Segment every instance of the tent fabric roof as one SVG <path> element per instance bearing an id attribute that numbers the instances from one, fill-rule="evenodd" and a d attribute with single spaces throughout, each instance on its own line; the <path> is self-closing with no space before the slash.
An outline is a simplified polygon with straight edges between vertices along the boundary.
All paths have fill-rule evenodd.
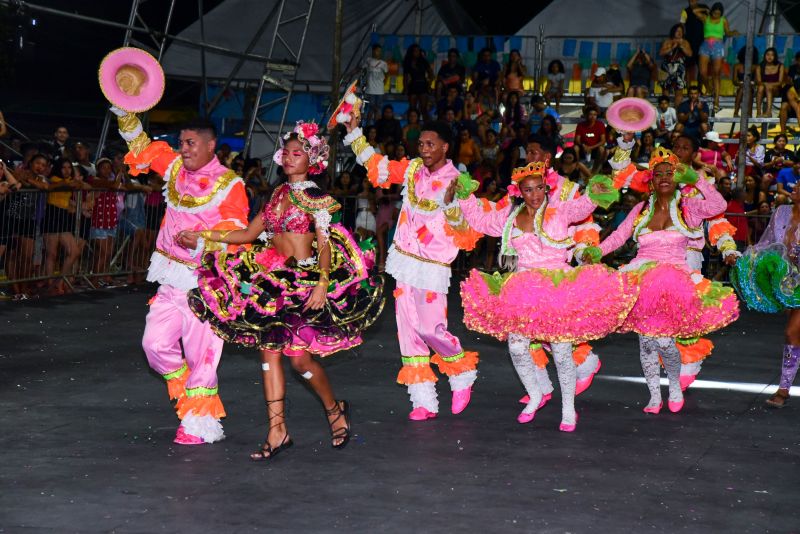
<path id="1" fill-rule="evenodd" d="M 346 68 L 373 23 L 378 33 L 415 34 L 415 2 L 404 0 L 392 0 L 376 2 L 368 0 L 343 0 L 342 70 Z M 227 0 L 204 16 L 205 36 L 206 42 L 243 52 L 278 0 Z M 298 73 L 298 80 L 323 82 L 329 86 L 332 74 L 335 7 L 335 1 L 317 0 L 314 5 Z M 201 53 L 198 49 L 173 42 L 166 51 L 161 61 L 167 75 L 193 77 L 199 77 L 201 72 Z M 206 51 L 206 73 L 209 78 L 227 78 L 238 59 L 234 57 Z M 421 20 L 421 33 L 428 35 L 446 35 L 450 33 L 436 10 L 426 1 Z M 235 79 L 259 79 L 264 66 L 256 61 L 246 61 Z M 267 57 L 275 22 L 271 22 L 252 52 Z M 200 24 L 198 20 L 178 35 L 200 41 Z M 290 15 L 298 14 L 308 5 L 300 0 L 285 3 Z M 302 30 L 302 22 L 298 21 L 284 27 L 284 35 L 298 35 Z M 285 59 L 291 56 L 277 43 L 272 59 Z"/>

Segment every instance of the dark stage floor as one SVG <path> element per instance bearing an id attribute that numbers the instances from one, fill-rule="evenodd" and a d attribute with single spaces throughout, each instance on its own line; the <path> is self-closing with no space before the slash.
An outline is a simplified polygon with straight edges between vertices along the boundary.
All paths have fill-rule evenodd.
<path id="1" fill-rule="evenodd" d="M 480 375 L 470 407 L 460 416 L 450 415 L 447 381 L 439 381 L 443 412 L 437 420 L 420 423 L 406 421 L 409 406 L 405 390 L 393 383 L 400 364 L 391 305 L 357 351 L 331 358 L 325 363 L 339 397 L 352 401 L 356 439 L 343 451 L 331 450 L 322 407 L 297 379 L 289 380 L 289 424 L 296 446 L 269 463 L 253 464 L 246 456 L 262 441 L 266 426 L 256 353 L 227 345 L 220 369 L 220 391 L 229 415 L 224 424 L 228 439 L 216 445 L 184 448 L 171 443 L 178 422 L 168 403 L 163 381 L 149 371 L 139 345 L 150 291 L 116 291 L 29 302 L 0 304 L 0 406 L 2 410 L 0 522 L 1 532 L 236 532 L 259 531 L 302 532 L 330 531 L 379 532 L 618 532 L 622 531 L 799 532 L 800 438 L 798 404 L 779 411 L 763 409 L 763 386 L 777 381 L 784 317 L 746 313 L 732 327 L 711 337 L 718 347 L 700 377 L 706 381 L 735 383 L 736 389 L 691 388 L 683 413 L 647 416 L 640 411 L 648 396 L 645 385 L 613 377 L 641 377 L 634 337 L 619 335 L 595 344 L 604 365 L 592 388 L 577 399 L 580 422 L 574 434 L 559 433 L 560 404 L 552 401 L 528 426 L 516 423 L 521 390 L 502 344 L 466 331 L 460 324 L 460 306 L 451 298 L 451 321 L 467 347 L 481 351 Z"/>

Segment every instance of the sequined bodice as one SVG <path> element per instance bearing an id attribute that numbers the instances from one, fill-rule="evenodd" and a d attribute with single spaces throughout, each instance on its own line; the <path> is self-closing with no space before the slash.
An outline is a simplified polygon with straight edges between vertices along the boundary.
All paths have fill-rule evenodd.
<path id="1" fill-rule="evenodd" d="M 285 209 L 279 213 L 282 207 L 283 202 L 289 193 L 290 189 L 289 185 L 285 183 L 278 187 L 274 192 L 270 200 L 263 210 L 261 215 L 265 226 L 265 231 L 269 233 L 277 234 L 285 232 L 300 233 L 300 234 L 314 232 L 314 221 L 312 216 L 299 208 L 291 201 L 287 203 Z"/>

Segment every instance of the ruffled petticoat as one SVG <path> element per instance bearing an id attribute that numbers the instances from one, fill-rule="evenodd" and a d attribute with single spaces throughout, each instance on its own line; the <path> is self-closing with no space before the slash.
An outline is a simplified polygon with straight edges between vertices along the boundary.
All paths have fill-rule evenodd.
<path id="1" fill-rule="evenodd" d="M 739 314 L 738 301 L 733 289 L 707 279 L 683 266 L 649 261 L 634 262 L 620 269 L 639 287 L 639 295 L 633 308 L 620 328 L 620 332 L 635 332 L 646 336 L 683 338 L 685 344 L 693 339 L 724 327 L 737 319 Z"/>
<path id="2" fill-rule="evenodd" d="M 775 313 L 783 310 L 800 308 L 800 272 L 797 267 L 788 256 L 786 247 L 779 243 L 774 243 L 768 247 L 757 251 L 752 248 L 748 249 L 738 260 L 734 268 L 731 272 L 731 281 L 739 294 L 751 310 L 767 313 Z"/>
<path id="3" fill-rule="evenodd" d="M 604 337 L 618 329 L 623 322 L 636 301 L 637 287 L 630 282 L 630 278 L 604 265 L 588 265 L 570 269 L 550 269 L 536 268 L 508 274 L 486 274 L 474 269 L 460 287 L 464 309 L 464 322 L 468 328 L 491 335 L 502 341 L 512 332 L 540 342 L 570 342 L 575 344 Z"/>
<path id="4" fill-rule="evenodd" d="M 216 333 L 226 341 L 249 347 L 288 352 L 304 351 L 324 356 L 359 345 L 361 341 L 361 333 L 377 319 L 385 302 L 383 292 L 384 282 L 382 276 L 370 276 L 368 271 L 374 264 L 374 251 L 363 252 L 348 231 L 339 225 L 331 225 L 330 240 L 332 252 L 327 303 L 319 310 L 302 310 L 320 278 L 319 265 L 303 266 L 282 256 L 270 246 L 257 246 L 234 253 L 214 252 L 205 254 L 202 267 L 198 269 L 198 287 L 189 293 L 189 306 L 201 320 L 208 321 Z"/>

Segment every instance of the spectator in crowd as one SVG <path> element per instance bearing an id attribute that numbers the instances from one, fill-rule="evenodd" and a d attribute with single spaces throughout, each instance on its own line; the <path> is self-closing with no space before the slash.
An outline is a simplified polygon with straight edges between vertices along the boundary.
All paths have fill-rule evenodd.
<path id="1" fill-rule="evenodd" d="M 525 110 L 519 99 L 519 95 L 516 91 L 508 94 L 505 105 L 505 109 L 503 113 L 503 117 L 502 121 L 503 125 L 510 129 L 515 130 L 520 126 L 524 125 L 526 121 Z"/>
<path id="2" fill-rule="evenodd" d="M 706 7 L 700 5 L 697 0 L 688 0 L 688 6 L 682 10 L 680 17 L 680 21 L 684 28 L 685 32 L 684 36 L 690 46 L 691 54 L 686 57 L 687 80 L 692 82 L 698 79 L 697 67 L 700 48 L 704 39 L 704 24 L 702 20 L 695 11 L 699 7 Z"/>
<path id="3" fill-rule="evenodd" d="M 90 187 L 82 181 L 82 176 L 75 172 L 72 162 L 65 158 L 59 158 L 54 162 L 48 181 L 48 190 L 43 227 L 45 251 L 45 275 L 53 276 L 60 251 L 63 255 L 63 263 L 60 271 L 61 277 L 73 275 L 73 268 L 79 257 L 81 250 L 75 236 L 76 218 L 75 207 L 72 200 L 75 191 Z M 67 288 L 63 278 L 59 278 L 51 284 L 51 293 L 59 295 L 65 293 Z"/>
<path id="4" fill-rule="evenodd" d="M 743 203 L 745 212 L 749 214 L 753 214 L 757 212 L 758 206 L 760 203 L 767 200 L 766 194 L 761 189 L 758 181 L 755 176 L 747 175 L 744 180 L 744 194 Z"/>
<path id="5" fill-rule="evenodd" d="M 579 158 L 593 162 L 593 170 L 599 169 L 605 159 L 606 153 L 605 147 L 606 141 L 606 129 L 605 124 L 598 120 L 599 111 L 596 107 L 588 106 L 585 112 L 585 121 L 578 124 L 575 131 L 574 144 L 578 149 Z"/>
<path id="6" fill-rule="evenodd" d="M 788 203 L 790 194 L 793 190 L 800 179 L 800 162 L 795 162 L 792 167 L 782 169 L 776 176 L 777 190 L 777 196 L 776 200 L 780 204 Z"/>
<path id="7" fill-rule="evenodd" d="M 477 61 L 472 70 L 473 83 L 475 83 L 480 95 L 488 97 L 496 104 L 499 99 L 499 91 L 501 66 L 492 56 L 490 49 L 484 47 L 479 53 Z"/>
<path id="8" fill-rule="evenodd" d="M 125 256 L 129 273 L 127 279 L 128 284 L 143 283 L 146 274 L 151 250 L 148 247 L 147 223 L 145 206 L 146 198 L 152 191 L 148 182 L 137 177 L 129 176 L 127 166 L 124 162 L 124 154 L 119 152 L 113 155 L 112 168 L 114 175 L 126 192 L 124 196 L 124 210 L 119 216 L 119 225 L 121 236 L 125 241 Z"/>
<path id="9" fill-rule="evenodd" d="M 738 188 L 731 191 L 725 212 L 726 218 L 736 229 L 732 236 L 739 252 L 743 252 L 745 247 L 749 245 L 749 231 L 747 218 L 743 216 L 746 212 L 744 204 L 745 192 Z M 714 278 L 721 279 L 726 279 L 718 273 Z M 741 214 L 741 216 L 733 215 L 734 214 Z"/>
<path id="10" fill-rule="evenodd" d="M 787 128 L 788 119 L 793 118 L 797 119 L 800 115 L 800 76 L 793 78 L 792 85 L 785 89 L 779 115 L 780 121 L 780 132 L 785 133 L 791 131 L 796 134 L 795 130 Z"/>
<path id="11" fill-rule="evenodd" d="M 55 129 L 52 145 L 55 157 L 64 158 L 67 154 L 69 135 L 68 129 L 64 126 L 60 126 Z"/>
<path id="12" fill-rule="evenodd" d="M 777 49 L 772 47 L 766 49 L 763 59 L 758 69 L 756 69 L 756 82 L 757 86 L 756 99 L 756 107 L 758 117 L 772 117 L 772 107 L 774 98 L 780 95 L 781 89 L 783 85 L 784 74 L 783 65 L 779 60 Z M 766 106 L 763 105 L 766 98 Z"/>
<path id="13" fill-rule="evenodd" d="M 546 103 L 545 98 L 538 94 L 534 94 L 531 98 L 531 111 L 529 117 L 529 121 L 530 131 L 534 133 L 538 132 L 542 121 L 545 116 L 551 116 L 559 126 L 558 129 L 560 129 L 560 117 L 557 111 L 548 105 Z"/>
<path id="14" fill-rule="evenodd" d="M 760 138 L 760 134 L 756 127 L 751 127 L 747 130 L 746 137 L 745 170 L 745 176 L 754 176 L 761 177 L 763 167 L 765 160 L 765 150 L 764 146 L 759 144 Z"/>
<path id="15" fill-rule="evenodd" d="M 541 137 L 545 138 L 555 147 L 563 148 L 565 142 L 559 132 L 560 126 L 552 116 L 548 115 L 542 118 L 538 131 L 530 130 Z"/>
<path id="16" fill-rule="evenodd" d="M 358 190 L 358 184 L 353 183 L 350 172 L 344 171 L 337 177 L 331 190 L 331 195 L 341 197 L 353 196 L 357 194 Z"/>
<path id="17" fill-rule="evenodd" d="M 797 158 L 795 153 L 788 149 L 788 137 L 784 133 L 779 133 L 773 139 L 774 147 L 766 152 L 764 162 L 764 172 L 775 176 L 781 169 L 792 167 Z"/>
<path id="18" fill-rule="evenodd" d="M 85 143 L 78 141 L 73 146 L 72 150 L 73 154 L 73 158 L 86 172 L 91 177 L 95 177 L 97 174 L 94 163 L 91 162 L 89 148 Z"/>
<path id="19" fill-rule="evenodd" d="M 621 94 L 622 90 L 621 82 L 618 86 L 608 78 L 607 70 L 600 66 L 595 72 L 590 86 L 586 91 L 586 103 L 590 106 L 594 106 L 599 109 L 599 114 L 603 115 L 608 107 L 613 103 L 615 96 Z"/>
<path id="20" fill-rule="evenodd" d="M 163 197 L 162 190 L 164 183 L 160 176 L 154 172 L 149 172 L 146 176 L 146 183 L 150 186 L 151 192 L 145 196 L 145 217 L 146 223 L 144 231 L 145 233 L 145 246 L 147 250 L 154 250 L 157 234 L 166 211 L 166 205 Z"/>
<path id="21" fill-rule="evenodd" d="M 408 150 L 410 158 L 416 157 L 418 153 L 418 144 L 421 131 L 420 117 L 419 112 L 415 109 L 409 108 L 407 112 L 407 123 L 402 130 L 402 135 L 403 141 Z"/>
<path id="22" fill-rule="evenodd" d="M 734 107 L 734 117 L 739 117 L 744 91 L 745 66 L 746 54 L 746 46 L 739 49 L 737 56 L 737 63 L 735 64 L 731 74 L 732 82 L 736 89 Z M 758 58 L 758 49 L 752 48 L 752 58 L 750 82 L 751 89 L 751 100 L 754 93 L 752 91 L 755 86 Z M 745 113 L 750 117 L 752 105 L 752 100 L 747 103 Z"/>
<path id="23" fill-rule="evenodd" d="M 497 134 L 498 133 L 491 129 L 487 129 L 481 141 L 481 145 L 480 149 L 481 161 L 487 165 L 493 170 L 497 170 L 497 162 L 500 148 L 498 144 Z"/>
<path id="24" fill-rule="evenodd" d="M 725 55 L 724 37 L 739 35 L 737 31 L 730 30 L 727 19 L 723 16 L 724 10 L 722 3 L 716 1 L 709 9 L 699 6 L 693 8 L 694 13 L 703 23 L 703 41 L 699 51 L 699 67 L 701 79 L 707 90 L 714 95 L 714 112 L 719 111 L 720 83 L 720 75 L 722 67 L 722 61 Z"/>
<path id="25" fill-rule="evenodd" d="M 7 210 L 8 205 L 6 199 L 17 191 L 22 186 L 16 179 L 6 163 L 0 159 L 0 266 L 6 258 L 7 247 L 12 239 L 12 219 L 8 217 Z M 8 296 L 0 287 L 0 296 L 6 297 Z M 6 270 L 7 277 L 11 274 Z"/>
<path id="26" fill-rule="evenodd" d="M 455 160 L 457 164 L 461 164 L 465 166 L 469 172 L 472 172 L 480 161 L 480 149 L 471 136 L 469 131 L 465 128 L 460 131 L 457 138 L 458 140 Z"/>
<path id="27" fill-rule="evenodd" d="M 660 83 L 664 96 L 672 96 L 675 107 L 679 106 L 683 98 L 683 94 L 686 87 L 686 63 L 692 59 L 693 52 L 689 41 L 684 38 L 684 26 L 676 23 L 670 30 L 669 38 L 662 44 L 659 54 L 663 59 L 661 69 L 666 74 Z"/>
<path id="28" fill-rule="evenodd" d="M 681 103 L 677 109 L 678 121 L 682 126 L 682 132 L 698 139 L 704 136 L 709 129 L 708 121 L 709 111 L 708 105 L 700 100 L 700 92 L 698 86 L 691 86 L 689 89 L 689 98 Z"/>
<path id="29" fill-rule="evenodd" d="M 31 278 L 34 274 L 34 262 L 35 242 L 38 226 L 37 208 L 41 197 L 36 190 L 46 190 L 47 186 L 46 176 L 49 172 L 50 162 L 46 155 L 40 153 L 31 157 L 26 167 L 20 168 L 14 176 L 21 187 L 8 197 L 6 208 L 6 222 L 9 226 L 13 245 L 8 258 L 8 278 L 15 280 Z M 16 283 L 12 287 L 17 299 L 26 299 L 35 286 L 27 283 Z"/>
<path id="30" fill-rule="evenodd" d="M 216 152 L 217 157 L 222 164 L 230 168 L 230 161 L 233 155 L 231 147 L 228 143 L 221 143 Z M 115 161 L 115 168 L 116 166 L 116 159 Z"/>
<path id="31" fill-rule="evenodd" d="M 498 157 L 498 163 L 499 187 L 504 188 L 510 183 L 510 179 L 513 169 L 520 166 L 525 160 L 525 148 L 528 135 L 528 131 L 526 126 L 520 126 L 515 130 L 510 130 L 513 136 L 506 140 L 501 145 L 501 151 Z"/>
<path id="32" fill-rule="evenodd" d="M 374 126 L 377 130 L 377 142 L 382 144 L 389 142 L 397 143 L 403 141 L 403 133 L 401 123 L 394 115 L 393 105 L 387 104 L 382 108 L 382 117 L 376 122 Z"/>
<path id="33" fill-rule="evenodd" d="M 436 112 L 437 120 L 444 120 L 445 111 L 449 108 L 453 108 L 456 120 L 461 121 L 463 117 L 464 107 L 464 101 L 459 95 L 458 89 L 452 86 L 447 89 L 446 96 L 440 100 L 437 104 Z"/>
<path id="34" fill-rule="evenodd" d="M 456 120 L 455 111 L 451 108 L 446 108 L 444 118 L 444 123 L 448 125 L 452 133 L 452 138 L 457 140 L 458 132 L 464 127 L 460 122 Z M 450 146 L 451 151 L 456 147 Z"/>
<path id="35" fill-rule="evenodd" d="M 734 170 L 733 162 L 730 154 L 726 151 L 719 134 L 715 131 L 710 131 L 705 134 L 703 145 L 698 151 L 695 156 L 695 163 L 704 168 L 707 168 L 717 176 L 719 176 L 717 170 L 721 171 L 730 172 Z"/>
<path id="36" fill-rule="evenodd" d="M 112 161 L 107 158 L 101 158 L 96 162 L 97 174 L 90 182 L 93 187 L 102 191 L 95 191 L 94 200 L 94 207 L 91 220 L 92 224 L 90 238 L 94 242 L 92 271 L 98 278 L 98 284 L 102 286 L 112 286 L 113 280 L 109 274 L 110 262 L 113 252 L 118 223 L 117 193 L 122 187 L 121 177 L 117 178 L 113 173 Z"/>
<path id="37" fill-rule="evenodd" d="M 233 171 L 237 173 L 238 176 L 242 176 L 244 171 L 244 166 L 245 160 L 243 156 L 238 154 L 231 160 L 230 167 Z"/>
<path id="38" fill-rule="evenodd" d="M 505 94 L 517 93 L 519 99 L 523 96 L 523 81 L 527 73 L 526 68 L 523 62 L 519 50 L 514 49 L 509 52 L 509 58 L 503 69 L 503 86 Z"/>
<path id="39" fill-rule="evenodd" d="M 641 138 L 637 142 L 632 151 L 631 156 L 631 160 L 642 168 L 646 168 L 652 154 L 656 150 L 655 141 L 655 136 L 653 130 L 646 130 L 641 133 Z"/>
<path id="40" fill-rule="evenodd" d="M 388 64 L 383 59 L 383 51 L 380 44 L 375 44 L 372 48 L 372 52 L 371 57 L 367 58 L 365 62 L 364 69 L 366 72 L 366 83 L 365 98 L 368 108 L 365 119 L 373 123 L 377 118 L 377 110 L 382 109 L 385 90 L 385 81 L 388 70 Z"/>
<path id="41" fill-rule="evenodd" d="M 670 106 L 670 100 L 667 96 L 663 95 L 658 98 L 658 105 L 656 111 L 656 121 L 654 126 L 655 140 L 662 144 L 666 144 L 669 140 L 669 135 L 680 125 L 677 121 L 677 114 L 675 109 Z"/>
<path id="42" fill-rule="evenodd" d="M 361 240 L 375 236 L 377 228 L 376 223 L 376 204 L 374 191 L 370 183 L 368 178 L 363 178 L 360 189 L 356 196 L 356 218 L 354 227 Z"/>
<path id="43" fill-rule="evenodd" d="M 7 122 L 6 121 L 2 112 L 0 110 L 0 138 L 2 138 L 6 136 L 8 132 Z"/>
<path id="44" fill-rule="evenodd" d="M 365 136 L 368 144 L 374 149 L 377 154 L 383 154 L 384 150 L 383 145 L 379 142 L 378 137 L 378 131 L 376 126 L 372 125 L 371 126 L 367 126 Z"/>
<path id="45" fill-rule="evenodd" d="M 649 54 L 640 47 L 634 55 L 629 60 L 627 64 L 629 83 L 629 87 L 626 96 L 630 97 L 647 98 L 650 92 L 650 85 L 654 67 L 654 63 Z"/>
<path id="46" fill-rule="evenodd" d="M 427 116 L 429 108 L 429 94 L 430 84 L 433 77 L 432 69 L 418 44 L 412 44 L 407 50 L 403 63 L 404 88 L 409 100 L 409 106 L 418 110 L 423 116 Z"/>
<path id="47" fill-rule="evenodd" d="M 559 174 L 576 183 L 582 184 L 586 184 L 591 175 L 590 169 L 580 162 L 573 146 L 564 149 L 559 158 L 555 160 L 555 168 Z"/>
<path id="48" fill-rule="evenodd" d="M 490 272 L 494 267 L 497 254 L 498 242 L 497 238 L 487 235 L 481 241 L 478 248 L 472 253 L 473 259 L 472 263 L 474 267 L 483 258 L 483 270 Z M 476 195 L 477 198 L 485 198 L 491 202 L 497 202 L 503 197 L 505 193 L 499 186 L 497 179 L 493 177 L 489 177 L 484 181 L 480 190 Z"/>
<path id="49" fill-rule="evenodd" d="M 731 200 L 732 186 L 732 182 L 729 176 L 725 175 L 717 178 L 717 188 L 719 192 L 725 199 L 727 201 Z"/>
<path id="50" fill-rule="evenodd" d="M 398 161 L 402 161 L 408 159 L 408 150 L 405 143 L 399 143 L 395 148 L 393 160 Z"/>
<path id="51" fill-rule="evenodd" d="M 548 64 L 546 78 L 547 80 L 545 90 L 544 98 L 548 107 L 551 105 L 551 102 L 555 102 L 555 110 L 560 113 L 560 102 L 564 92 L 564 86 L 566 79 L 565 68 L 562 62 L 558 59 L 554 59 Z"/>
<path id="52" fill-rule="evenodd" d="M 768 224 L 772 211 L 770 204 L 767 200 L 759 202 L 755 216 L 752 220 L 751 225 L 752 239 L 754 243 L 757 243 L 761 238 Z"/>
<path id="53" fill-rule="evenodd" d="M 436 82 L 436 94 L 439 99 L 443 98 L 451 87 L 455 87 L 459 95 L 464 92 L 466 77 L 466 70 L 463 64 L 461 64 L 459 51 L 455 48 L 451 48 L 448 52 L 446 61 L 441 66 L 438 72 Z"/>

